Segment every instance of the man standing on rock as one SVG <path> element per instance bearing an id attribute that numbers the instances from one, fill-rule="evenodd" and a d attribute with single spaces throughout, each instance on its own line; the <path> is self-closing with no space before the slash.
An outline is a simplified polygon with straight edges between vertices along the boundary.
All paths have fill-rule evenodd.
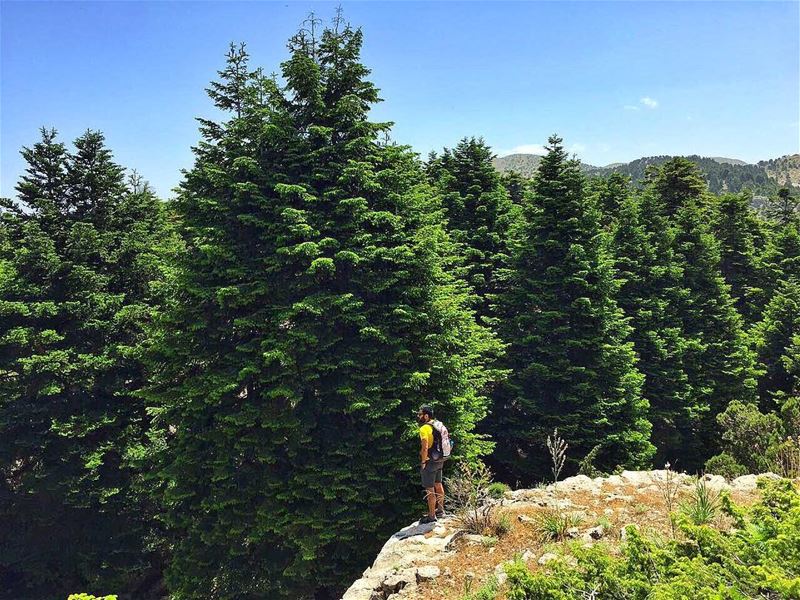
<path id="1" fill-rule="evenodd" d="M 442 482 L 443 466 L 445 459 L 441 446 L 441 435 L 434 426 L 433 411 L 430 406 L 423 405 L 418 412 L 417 418 L 420 425 L 419 435 L 420 440 L 421 479 L 422 485 L 426 491 L 426 498 L 428 513 L 419 520 L 420 524 L 437 522 L 437 517 L 444 516 L 444 490 Z"/>

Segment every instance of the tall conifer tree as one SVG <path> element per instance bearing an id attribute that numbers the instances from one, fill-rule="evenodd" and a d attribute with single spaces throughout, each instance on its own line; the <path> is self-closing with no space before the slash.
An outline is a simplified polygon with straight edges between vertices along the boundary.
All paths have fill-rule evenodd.
<path id="1" fill-rule="evenodd" d="M 752 197 L 750 193 L 745 192 L 738 194 L 726 194 L 720 197 L 717 203 L 713 229 L 720 246 L 720 268 L 723 276 L 731 289 L 737 311 L 742 315 L 745 325 L 752 325 L 760 319 L 765 302 L 765 275 L 756 246 L 756 236 L 753 231 L 757 228 L 756 216 L 751 206 Z"/>
<path id="2" fill-rule="evenodd" d="M 22 151 L 28 167 L 17 188 L 20 205 L 5 201 L 1 219 L 5 242 L 0 261 L 0 468 L 5 486 L 0 511 L 0 587 L 17 597 L 58 597 L 93 586 L 143 594 L 159 573 L 151 523 L 155 510 L 140 486 L 148 422 L 143 401 L 135 394 L 143 384 L 142 346 L 146 338 L 144 329 L 162 304 L 158 282 L 165 280 L 165 257 L 171 251 L 169 229 L 161 204 L 147 188 L 134 189 L 126 184 L 122 167 L 114 163 L 101 134 L 89 131 L 76 140 L 74 154 L 56 140 L 55 131 L 44 130 L 41 142 Z"/>
<path id="3" fill-rule="evenodd" d="M 452 239 L 460 245 L 464 258 L 465 278 L 480 299 L 476 309 L 476 315 L 483 323 L 495 321 L 496 311 L 493 306 L 504 285 L 504 273 L 508 270 L 512 234 L 515 222 L 520 218 L 519 207 L 512 202 L 499 174 L 492 163 L 494 156 L 491 150 L 482 139 L 463 138 L 453 150 L 446 148 L 441 155 L 429 161 L 428 170 L 433 182 L 442 195 L 448 231 Z"/>
<path id="4" fill-rule="evenodd" d="M 770 296 L 775 293 L 781 282 L 787 281 L 794 278 L 800 282 L 800 222 L 791 221 L 783 225 L 776 225 L 777 229 L 771 236 L 764 254 L 763 262 L 765 271 L 767 275 L 766 292 Z"/>
<path id="5" fill-rule="evenodd" d="M 594 201 L 600 212 L 600 222 L 603 227 L 610 228 L 617 218 L 626 200 L 631 194 L 630 178 L 620 173 L 613 173 L 607 177 L 599 177 L 589 180 L 588 191 L 594 197 Z"/>
<path id="6" fill-rule="evenodd" d="M 492 374 L 484 359 L 498 349 L 492 335 L 476 324 L 465 287 L 448 274 L 454 250 L 441 225 L 441 209 L 411 151 L 381 141 L 389 126 L 367 119 L 378 94 L 359 58 L 362 34 L 337 20 L 324 31 L 314 19 L 289 42 L 290 57 L 282 66 L 285 88 L 249 68 L 245 50 L 234 48 L 210 95 L 229 118 L 222 123 L 202 122 L 203 138 L 176 202 L 189 252 L 180 269 L 180 301 L 165 322 L 155 363 L 158 368 L 151 394 L 166 440 L 162 472 L 167 521 L 176 544 L 168 581 L 176 598 L 206 598 L 210 588 L 218 598 L 338 598 L 343 585 L 363 569 L 383 538 L 410 517 L 418 500 L 414 411 L 422 403 L 431 404 L 458 438 L 461 456 L 474 457 L 488 448 L 472 431 L 486 410 L 481 390 Z"/>
<path id="7" fill-rule="evenodd" d="M 800 279 L 791 279 L 782 283 L 766 308 L 763 321 L 756 325 L 752 336 L 757 357 L 759 406 L 762 412 L 780 411 L 784 403 L 797 389 L 800 383 L 799 374 L 792 372 L 792 366 L 788 356 L 794 340 L 800 333 Z"/>
<path id="8" fill-rule="evenodd" d="M 679 209 L 675 217 L 676 236 L 675 246 L 683 271 L 682 286 L 686 291 L 680 310 L 687 347 L 684 363 L 694 397 L 692 403 L 696 409 L 690 430 L 685 432 L 684 468 L 698 468 L 718 450 L 716 415 L 721 413 L 732 400 L 754 401 L 753 357 L 747 346 L 740 317 L 735 308 L 730 289 L 721 274 L 719 246 L 705 221 L 705 213 L 695 203 L 689 202 Z"/>
<path id="9" fill-rule="evenodd" d="M 507 366 L 513 370 L 507 383 L 498 391 L 491 423 L 497 444 L 494 459 L 511 477 L 527 482 L 547 474 L 549 461 L 543 442 L 556 426 L 570 445 L 573 464 L 593 451 L 595 466 L 606 471 L 621 466 L 635 468 L 647 465 L 654 449 L 649 441 L 650 425 L 646 418 L 648 402 L 641 397 L 642 375 L 635 369 L 635 356 L 627 337 L 630 330 L 613 298 L 616 291 L 611 262 L 599 224 L 599 214 L 585 190 L 585 181 L 576 161 L 569 161 L 560 138 L 553 136 L 533 183 L 533 192 L 525 207 L 524 236 L 515 259 L 512 285 L 505 297 L 504 341 L 509 342 Z"/>
<path id="10" fill-rule="evenodd" d="M 625 201 L 619 209 L 613 233 L 613 247 L 620 288 L 616 297 L 632 328 L 631 339 L 638 357 L 637 367 L 645 377 L 642 395 L 650 402 L 648 417 L 653 426 L 652 439 L 658 450 L 656 462 L 662 465 L 683 455 L 685 441 L 684 437 L 694 412 L 691 390 L 683 364 L 685 341 L 679 309 L 683 295 L 682 278 L 683 274 L 674 250 L 675 231 L 670 224 L 659 196 L 649 189 L 637 197 L 632 197 Z"/>

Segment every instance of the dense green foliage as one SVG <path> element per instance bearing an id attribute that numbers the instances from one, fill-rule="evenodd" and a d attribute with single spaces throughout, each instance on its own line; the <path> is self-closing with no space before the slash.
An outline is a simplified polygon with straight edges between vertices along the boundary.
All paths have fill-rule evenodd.
<path id="1" fill-rule="evenodd" d="M 449 273 L 453 247 L 443 229 L 440 208 L 414 156 L 405 148 L 380 141 L 388 125 L 370 122 L 366 115 L 379 96 L 359 61 L 362 33 L 338 22 L 317 37 L 305 30 L 290 40 L 290 58 L 282 66 L 284 87 L 250 69 L 245 50 L 234 48 L 210 95 L 229 118 L 220 124 L 203 121 L 203 139 L 175 203 L 188 252 L 181 263 L 175 307 L 165 317 L 158 343 L 151 397 L 166 439 L 161 472 L 167 525 L 175 542 L 167 577 L 175 598 L 206 598 L 210 588 L 218 598 L 338 597 L 342 583 L 356 576 L 384 538 L 408 520 L 417 494 L 414 417 L 419 404 L 430 403 L 457 433 L 459 455 L 471 458 L 489 449 L 472 431 L 487 409 L 481 392 L 492 375 L 486 364 L 498 348 L 490 334 L 476 323 L 465 286 Z"/>
<path id="2" fill-rule="evenodd" d="M 481 322 L 493 322 L 498 310 L 493 306 L 504 288 L 506 274 L 509 264 L 514 226 L 519 218 L 519 206 L 513 203 L 509 192 L 492 164 L 492 151 L 482 140 L 462 139 L 454 149 L 445 149 L 440 156 L 432 155 L 427 164 L 429 176 L 441 194 L 448 231 L 453 240 L 461 245 L 460 251 L 464 258 L 465 278 L 480 300 L 475 314 Z M 515 196 L 522 201 L 519 181 L 511 179 L 509 183 Z"/>
<path id="3" fill-rule="evenodd" d="M 554 135 L 533 180 L 494 171 L 492 150 L 480 139 L 467 138 L 424 163 L 408 148 L 389 141 L 390 125 L 368 119 L 379 96 L 360 57 L 362 34 L 337 17 L 327 29 L 312 17 L 292 39 L 278 79 L 250 66 L 244 46 L 232 46 L 224 68 L 208 90 L 220 119 L 202 119 L 194 163 L 170 203 L 160 202 L 136 174 L 127 179 L 98 132 L 86 132 L 71 151 L 46 129 L 40 142 L 22 151 L 27 166 L 15 199 L 0 202 L 0 592 L 16 598 L 64 598 L 70 590 L 107 590 L 125 598 L 332 598 L 364 568 L 387 535 L 410 519 L 418 502 L 416 408 L 431 404 L 457 441 L 455 460 L 471 468 L 484 456 L 505 483 L 535 482 L 550 475 L 545 439 L 557 428 L 570 446 L 566 472 L 605 473 L 670 461 L 680 469 L 707 469 L 730 476 L 765 470 L 800 476 L 800 221 L 792 189 L 775 190 L 748 166 L 662 157 L 591 180 Z M 796 596 L 796 557 L 797 497 L 787 489 L 770 488 L 760 506 L 744 515 L 729 506 L 741 529 L 731 534 L 683 523 L 684 541 L 659 544 L 633 533 L 622 559 L 583 550 L 578 569 L 535 575 L 518 568 L 510 577 L 518 598 L 566 598 L 568 589 L 626 590 L 633 597 L 723 597 L 719 582 L 738 581 L 742 590 Z M 773 193 L 760 213 L 743 187 Z M 472 597 L 493 595 L 492 585 Z"/>
<path id="4" fill-rule="evenodd" d="M 751 208 L 751 195 L 747 193 L 725 194 L 717 202 L 715 220 L 713 227 L 715 235 L 720 244 L 720 270 L 734 297 L 736 308 L 746 324 L 751 325 L 760 320 L 766 299 L 764 289 L 768 284 L 761 259 L 764 250 L 758 247 L 763 234 L 760 230 L 761 223 Z"/>
<path id="5" fill-rule="evenodd" d="M 158 575 L 159 554 L 152 522 L 155 508 L 139 483 L 147 450 L 148 419 L 143 401 L 135 394 L 145 382 L 141 352 L 146 339 L 145 328 L 158 310 L 171 240 L 164 207 L 136 177 L 126 184 L 123 169 L 114 163 L 101 134 L 89 131 L 76 140 L 74 153 L 56 140 L 55 131 L 44 131 L 40 142 L 22 151 L 28 168 L 18 187 L 20 205 L 4 202 L 0 235 L 0 477 L 0 587 L 18 597 L 64 597 L 68 591 L 96 582 L 113 589 L 136 589 Z"/>
<path id="6" fill-rule="evenodd" d="M 570 443 L 574 457 L 582 457 L 594 450 L 596 466 L 607 471 L 621 466 L 633 468 L 647 465 L 654 449 L 649 441 L 650 425 L 646 418 L 648 402 L 641 395 L 642 375 L 636 370 L 633 349 L 627 339 L 629 329 L 614 299 L 616 288 L 606 237 L 599 232 L 599 214 L 576 162 L 569 160 L 559 138 L 550 137 L 548 154 L 544 157 L 525 204 L 521 240 L 513 260 L 510 290 L 503 296 L 502 338 L 509 344 L 507 366 L 512 372 L 507 382 L 498 389 L 489 426 L 497 444 L 493 459 L 511 480 L 531 481 L 549 472 L 549 457 L 542 450 L 542 442 L 555 426 Z"/>
<path id="7" fill-rule="evenodd" d="M 748 598 L 800 598 L 800 496 L 791 482 L 784 480 L 768 484 L 760 483 L 762 499 L 746 511 L 725 500 L 725 511 L 735 522 L 735 528 L 725 531 L 706 525 L 696 525 L 684 518 L 681 523 L 679 539 L 664 540 L 641 533 L 634 527 L 628 527 L 620 556 L 611 554 L 601 545 L 573 548 L 576 565 L 563 560 L 551 561 L 544 571 L 533 573 L 520 560 L 507 568 L 509 587 L 506 597 L 510 600 L 570 600 L 589 597 L 604 600 L 619 598 L 673 600 L 700 598 L 711 600 L 736 600 Z"/>
<path id="8" fill-rule="evenodd" d="M 684 443 L 693 430 L 694 400 L 684 364 L 687 346 L 679 305 L 687 294 L 682 284 L 683 271 L 675 248 L 676 231 L 669 223 L 660 196 L 651 189 L 637 197 L 630 197 L 621 205 L 613 235 L 613 250 L 616 262 L 616 273 L 620 283 L 617 299 L 619 305 L 628 317 L 632 329 L 630 337 L 638 357 L 637 367 L 644 375 L 643 395 L 650 403 L 648 417 L 653 427 L 652 440 L 658 450 L 657 465 L 683 454 Z"/>

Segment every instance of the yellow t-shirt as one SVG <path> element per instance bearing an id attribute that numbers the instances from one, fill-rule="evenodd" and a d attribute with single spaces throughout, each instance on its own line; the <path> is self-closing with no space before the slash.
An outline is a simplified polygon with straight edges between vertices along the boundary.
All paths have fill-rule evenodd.
<path id="1" fill-rule="evenodd" d="M 434 442 L 433 427 L 429 424 L 426 423 L 420 427 L 419 431 L 420 439 L 427 442 L 427 446 L 429 449 L 432 448 Z"/>

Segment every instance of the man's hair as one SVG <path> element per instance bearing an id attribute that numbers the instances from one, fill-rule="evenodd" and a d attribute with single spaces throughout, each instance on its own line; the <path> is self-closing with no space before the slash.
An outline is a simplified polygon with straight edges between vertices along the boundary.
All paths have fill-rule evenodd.
<path id="1" fill-rule="evenodd" d="M 431 418 L 435 417 L 434 416 L 433 410 L 430 406 L 426 405 L 424 405 L 420 407 L 420 412 L 427 415 Z"/>

